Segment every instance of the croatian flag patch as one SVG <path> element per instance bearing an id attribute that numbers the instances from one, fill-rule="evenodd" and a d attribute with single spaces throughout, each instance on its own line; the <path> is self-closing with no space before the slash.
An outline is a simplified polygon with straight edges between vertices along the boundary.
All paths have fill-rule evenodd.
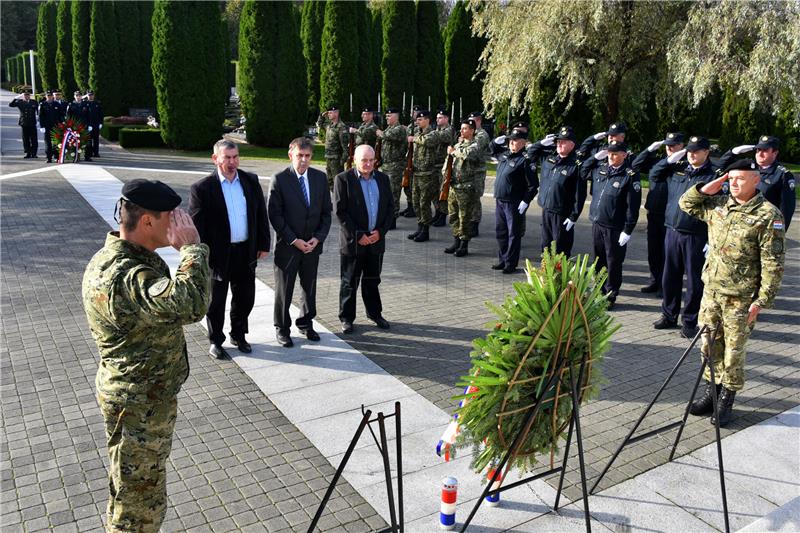
<path id="1" fill-rule="evenodd" d="M 784 228 L 783 222 L 780 220 L 777 220 L 773 221 L 773 228 L 776 230 L 783 230 Z"/>

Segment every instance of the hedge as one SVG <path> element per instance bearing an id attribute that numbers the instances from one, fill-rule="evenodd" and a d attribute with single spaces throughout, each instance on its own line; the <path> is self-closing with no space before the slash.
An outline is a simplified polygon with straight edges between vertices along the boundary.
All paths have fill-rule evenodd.
<path id="1" fill-rule="evenodd" d="M 118 129 L 119 144 L 124 148 L 148 148 L 165 146 L 161 134 L 161 130 L 157 128 L 142 128 L 128 126 Z"/>

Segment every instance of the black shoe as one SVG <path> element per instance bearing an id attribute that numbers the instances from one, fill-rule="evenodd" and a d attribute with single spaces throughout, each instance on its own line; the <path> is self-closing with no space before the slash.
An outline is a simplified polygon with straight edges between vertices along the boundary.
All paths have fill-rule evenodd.
<path id="1" fill-rule="evenodd" d="M 415 218 L 416 216 L 415 209 L 414 211 L 413 207 L 409 206 L 403 213 L 403 217 L 408 218 Z"/>
<path id="2" fill-rule="evenodd" d="M 213 357 L 218 360 L 223 360 L 230 359 L 225 349 L 221 345 L 212 343 L 209 349 L 209 354 Z"/>
<path id="3" fill-rule="evenodd" d="M 276 333 L 276 339 L 280 345 L 286 348 L 291 348 L 294 344 L 288 332 L 283 332 L 278 330 Z"/>
<path id="4" fill-rule="evenodd" d="M 438 212 L 431 225 L 435 227 L 442 227 L 446 225 L 446 219 L 447 217 L 444 213 Z"/>
<path id="5" fill-rule="evenodd" d="M 84 161 L 88 162 L 92 162 L 92 158 L 90 157 L 86 157 L 85 156 Z"/>
<path id="6" fill-rule="evenodd" d="M 388 321 L 384 319 L 381 315 L 377 317 L 373 318 L 371 317 L 367 317 L 375 323 L 378 328 L 386 330 L 390 329 L 390 325 Z"/>
<path id="7" fill-rule="evenodd" d="M 341 323 L 341 327 L 342 333 L 347 334 L 353 333 L 354 329 L 353 323 L 350 321 L 343 320 Z"/>
<path id="8" fill-rule="evenodd" d="M 28 154 L 26 154 L 23 158 L 24 159 L 28 159 L 33 157 Z"/>
<path id="9" fill-rule="evenodd" d="M 320 341 L 320 337 L 318 333 L 312 328 L 307 328 L 305 329 L 301 329 L 300 331 L 305 335 L 308 340 L 313 341 L 315 342 Z"/>
<path id="10" fill-rule="evenodd" d="M 691 404 L 689 411 L 693 416 L 701 416 L 711 414 L 713 411 L 713 397 L 718 396 L 722 385 L 713 385 L 707 381 L 705 389 L 702 396 Z"/>
<path id="11" fill-rule="evenodd" d="M 667 329 L 673 329 L 677 327 L 677 321 L 671 320 L 667 317 L 663 315 L 660 319 L 653 323 L 654 329 L 660 330 Z"/>
<path id="12" fill-rule="evenodd" d="M 651 283 L 648 285 L 640 288 L 640 292 L 643 293 L 653 293 L 657 292 L 661 289 L 660 288 L 657 283 Z"/>
<path id="13" fill-rule="evenodd" d="M 34 158 L 38 158 L 38 155 L 33 155 L 30 157 Z"/>
<path id="14" fill-rule="evenodd" d="M 502 271 L 504 275 L 505 274 L 513 274 L 517 272 L 518 270 L 518 268 L 514 267 L 506 266 L 508 267 L 504 267 Z"/>
<path id="15" fill-rule="evenodd" d="M 417 231 L 407 235 L 407 238 L 410 240 L 414 240 L 421 231 L 423 226 L 420 224 L 418 224 L 418 226 Z"/>
<path id="16" fill-rule="evenodd" d="M 429 240 L 429 227 L 426 225 L 421 225 L 421 230 L 413 239 L 414 242 L 424 242 Z"/>
<path id="17" fill-rule="evenodd" d="M 247 342 L 243 335 L 241 338 L 237 338 L 231 337 L 231 344 L 237 347 L 240 352 L 245 353 L 251 353 L 252 349 L 251 345 Z"/>
<path id="18" fill-rule="evenodd" d="M 454 241 L 452 245 L 444 249 L 444 253 L 448 254 L 452 254 L 456 252 L 460 246 L 461 242 L 461 241 L 458 237 L 454 237 Z"/>
<path id="19" fill-rule="evenodd" d="M 48 164 L 53 162 L 52 159 L 49 158 L 48 160 L 47 158 L 47 162 Z"/>
<path id="20" fill-rule="evenodd" d="M 681 328 L 680 335 L 681 337 L 689 339 L 693 339 L 697 334 L 699 330 L 697 326 L 692 327 L 685 325 Z"/>
<path id="21" fill-rule="evenodd" d="M 468 255 L 468 245 L 469 241 L 465 240 L 461 240 L 459 248 L 455 251 L 454 255 L 457 257 L 463 257 L 467 255 Z"/>
<path id="22" fill-rule="evenodd" d="M 719 425 L 720 427 L 724 427 L 729 423 L 732 418 L 732 409 L 736 393 L 736 392 L 724 387 L 722 387 L 717 404 L 718 409 Z M 711 421 L 712 425 L 716 424 L 715 418 L 712 414 Z"/>
<path id="23" fill-rule="evenodd" d="M 491 267 L 491 269 L 496 270 L 504 270 L 505 268 L 505 263 L 501 262 L 500 262 L 493 264 Z"/>

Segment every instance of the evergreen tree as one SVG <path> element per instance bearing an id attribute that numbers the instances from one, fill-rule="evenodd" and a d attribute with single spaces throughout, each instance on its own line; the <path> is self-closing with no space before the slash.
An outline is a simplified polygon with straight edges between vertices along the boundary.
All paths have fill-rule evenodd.
<path id="1" fill-rule="evenodd" d="M 354 3 L 328 0 L 325 7 L 324 28 L 323 27 L 320 75 L 320 109 L 324 109 L 333 104 L 339 105 L 343 111 L 342 117 L 348 120 L 355 120 L 349 113 L 349 96 L 353 87 L 358 83 L 358 38 L 357 28 L 352 23 L 356 20 L 357 10 Z M 354 113 L 358 103 L 354 100 Z"/>
<path id="2" fill-rule="evenodd" d="M 482 108 L 481 87 L 480 82 L 472 79 L 478 68 L 479 49 L 477 39 L 471 36 L 471 14 L 466 8 L 463 2 L 457 2 L 452 11 L 446 28 L 445 47 L 445 88 L 447 100 L 456 103 L 456 108 L 462 107 L 464 114 Z"/>
<path id="3" fill-rule="evenodd" d="M 56 67 L 57 35 L 56 29 L 57 7 L 57 3 L 52 0 L 48 0 L 39 6 L 37 26 L 37 51 L 39 59 L 38 66 L 38 72 L 41 83 L 40 89 L 45 89 L 53 87 L 58 83 L 58 75 Z"/>
<path id="4" fill-rule="evenodd" d="M 417 47 L 416 7 L 413 2 L 398 0 L 387 0 L 383 17 L 383 43 L 381 68 L 382 74 L 383 98 L 383 107 L 393 106 L 397 107 L 401 106 L 404 91 L 409 105 L 411 96 L 414 95 Z M 422 102 L 420 95 L 416 95 L 416 102 Z"/>
<path id="5" fill-rule="evenodd" d="M 358 82 L 351 83 L 350 87 L 354 94 L 354 104 L 359 110 L 366 106 L 377 107 L 377 94 L 371 84 L 373 75 L 372 70 L 372 57 L 374 45 L 374 37 L 372 33 L 372 19 L 366 1 L 362 0 L 353 1 L 356 10 L 357 30 L 359 35 L 358 44 Z"/>
<path id="6" fill-rule="evenodd" d="M 115 3 L 115 11 L 119 49 L 124 52 L 120 54 L 120 83 L 123 108 L 150 106 L 154 104 L 154 92 L 152 84 L 152 74 L 150 65 L 152 56 L 152 32 L 151 27 L 152 3 L 143 1 L 127 1 Z"/>
<path id="7" fill-rule="evenodd" d="M 321 39 L 324 24 L 325 6 L 324 0 L 306 0 L 303 4 L 301 26 L 301 37 L 303 44 L 303 55 L 306 61 L 307 73 L 307 95 L 308 119 L 313 122 L 316 118 L 319 111 L 320 85 Z"/>
<path id="8" fill-rule="evenodd" d="M 72 58 L 73 62 L 74 78 L 78 88 L 84 90 L 88 88 L 89 84 L 89 54 L 91 10 L 91 4 L 85 1 L 77 0 L 71 3 L 72 25 L 71 33 L 72 41 Z M 65 93 L 68 98 L 72 95 L 68 93 Z M 62 87 L 65 92 L 67 89 Z"/>
<path id="9" fill-rule="evenodd" d="M 301 40 L 292 10 L 292 4 L 287 2 L 246 0 L 240 17 L 239 43 L 240 93 L 242 109 L 247 120 L 246 129 L 248 142 L 259 145 L 276 146 L 287 146 L 292 139 L 302 134 L 306 116 L 306 77 L 297 74 L 304 71 Z"/>
<path id="10" fill-rule="evenodd" d="M 94 90 L 98 99 L 102 101 L 104 113 L 108 115 L 124 115 L 127 111 L 124 104 L 118 32 L 115 13 L 116 1 L 92 2 L 91 12 L 89 58 L 89 89 Z"/>
<path id="11" fill-rule="evenodd" d="M 372 63 L 372 78 L 370 84 L 372 90 L 372 94 L 382 93 L 382 75 L 381 68 L 383 44 L 382 13 L 381 9 L 371 9 L 371 17 L 373 46 L 371 59 Z M 381 101 L 381 111 L 385 111 L 387 106 Z"/>
<path id="12" fill-rule="evenodd" d="M 181 149 L 207 150 L 220 138 L 224 116 L 223 102 L 227 92 L 224 73 L 225 69 L 219 4 L 215 2 L 191 1 L 155 0 L 152 22 L 153 48 L 152 71 L 163 140 L 170 146 Z"/>
<path id="13" fill-rule="evenodd" d="M 142 1 L 137 3 L 139 4 L 139 44 L 137 52 L 138 56 L 138 63 L 140 75 L 137 96 L 135 103 L 140 106 L 155 108 L 156 101 L 156 97 L 151 66 L 152 58 L 152 25 L 153 5 L 153 1 Z"/>
<path id="14" fill-rule="evenodd" d="M 70 95 L 77 87 L 74 77 L 74 73 L 72 53 L 72 6 L 73 0 L 61 0 L 58 5 L 57 10 L 57 43 L 56 62 L 58 82 L 58 86 L 64 94 Z"/>
<path id="15" fill-rule="evenodd" d="M 436 109 L 439 104 L 445 104 L 444 97 L 444 52 L 439 20 L 439 3 L 421 0 L 417 4 L 417 54 L 414 95 L 425 103 L 430 95 L 431 107 Z"/>

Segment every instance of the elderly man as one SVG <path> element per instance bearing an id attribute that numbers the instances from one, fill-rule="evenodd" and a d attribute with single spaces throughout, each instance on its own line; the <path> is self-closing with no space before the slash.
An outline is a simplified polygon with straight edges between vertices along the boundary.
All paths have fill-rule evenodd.
<path id="1" fill-rule="evenodd" d="M 706 368 L 704 375 L 706 386 L 703 395 L 690 406 L 692 415 L 707 415 L 713 411 L 713 397 L 718 394 L 718 423 L 723 427 L 730 421 L 736 392 L 744 387 L 745 346 L 760 311 L 771 306 L 781 283 L 784 259 L 784 222 L 780 211 L 765 199 L 763 193 L 758 191 L 759 168 L 753 160 L 740 160 L 728 166 L 724 175 L 706 184 L 695 184 L 680 198 L 680 209 L 707 222 L 709 235 L 709 253 L 703 273 L 704 289 L 700 312 L 700 321 L 709 328 L 703 333 L 702 353 L 714 364 L 715 383 L 711 383 L 710 369 Z M 716 196 L 726 181 L 730 184 L 730 197 L 722 195 Z"/>

